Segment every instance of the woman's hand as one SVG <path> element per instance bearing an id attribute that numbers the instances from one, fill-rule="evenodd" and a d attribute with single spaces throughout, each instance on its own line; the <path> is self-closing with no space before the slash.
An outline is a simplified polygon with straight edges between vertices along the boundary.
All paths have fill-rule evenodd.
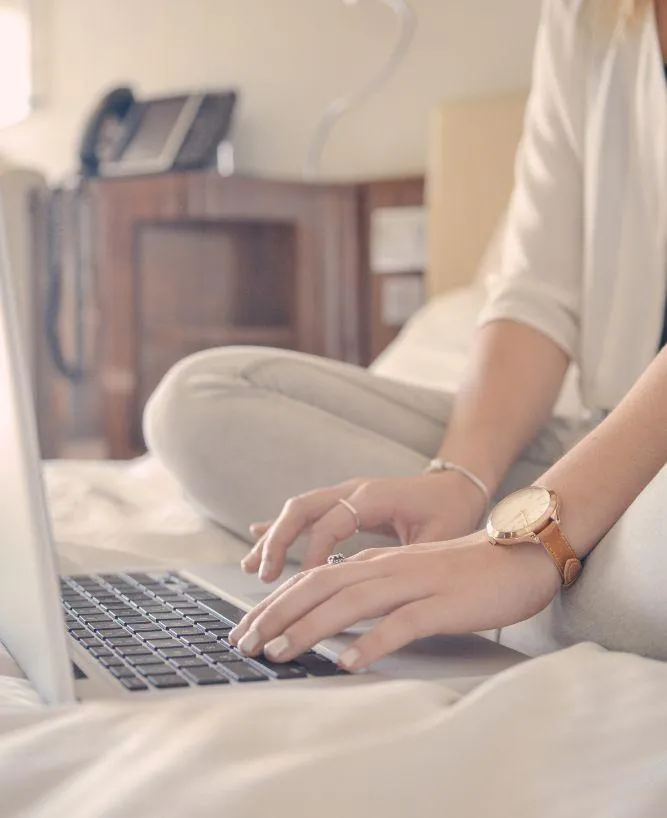
<path id="1" fill-rule="evenodd" d="M 320 567 L 301 573 L 285 583 L 245 617 L 229 636 L 247 656 L 263 652 L 274 661 L 287 661 L 313 647 L 318 641 L 338 633 L 363 620 L 380 617 L 379 623 L 355 641 L 339 660 L 347 670 L 363 669 L 390 653 L 417 639 L 436 634 L 457 634 L 486 630 L 513 624 L 535 615 L 551 601 L 560 587 L 560 575 L 545 550 L 533 543 L 504 547 L 491 545 L 483 534 L 477 533 L 454 542 L 367 550 L 337 565 Z"/>
<path id="2" fill-rule="evenodd" d="M 340 503 L 341 498 L 347 500 L 356 511 L 363 530 L 380 533 L 395 533 L 402 544 L 425 543 L 456 538 L 475 530 L 484 511 L 484 499 L 479 489 L 457 472 L 446 472 L 405 478 L 375 479 L 355 479 L 331 488 L 318 490 L 289 500 L 276 520 L 270 523 L 252 525 L 251 532 L 260 539 L 242 563 L 243 569 L 250 574 L 259 571 L 260 579 L 270 582 L 278 578 L 284 566 L 287 551 L 299 536 L 306 534 L 308 538 L 302 565 L 305 570 L 325 563 L 338 543 L 351 537 L 356 532 L 356 520 L 350 510 Z"/>

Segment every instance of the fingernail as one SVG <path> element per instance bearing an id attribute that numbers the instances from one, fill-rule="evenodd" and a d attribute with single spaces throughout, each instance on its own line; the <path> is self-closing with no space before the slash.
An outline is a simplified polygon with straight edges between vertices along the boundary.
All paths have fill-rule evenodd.
<path id="1" fill-rule="evenodd" d="M 341 655 L 339 659 L 339 664 L 347 670 L 351 670 L 361 657 L 360 651 L 355 648 L 350 648 Z"/>
<path id="2" fill-rule="evenodd" d="M 278 660 L 288 652 L 290 645 L 290 640 L 286 635 L 282 635 L 267 643 L 263 652 L 272 659 Z"/>
<path id="3" fill-rule="evenodd" d="M 236 641 L 239 631 L 240 630 L 238 626 L 237 627 L 231 630 L 228 636 L 229 640 L 234 643 Z"/>
<path id="4" fill-rule="evenodd" d="M 260 635 L 256 629 L 252 628 L 238 643 L 238 647 L 244 654 L 250 654 L 256 650 L 260 642 Z"/>
<path id="5" fill-rule="evenodd" d="M 240 562 L 240 566 L 243 572 L 248 573 L 252 573 L 251 561 L 249 557 L 244 559 Z"/>

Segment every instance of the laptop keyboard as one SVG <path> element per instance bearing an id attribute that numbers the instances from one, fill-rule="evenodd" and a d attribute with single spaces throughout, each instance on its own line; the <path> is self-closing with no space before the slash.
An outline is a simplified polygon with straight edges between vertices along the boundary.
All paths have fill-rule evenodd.
<path id="1" fill-rule="evenodd" d="M 246 612 L 176 574 L 123 573 L 66 577 L 61 579 L 61 593 L 68 633 L 129 692 L 254 682 L 340 675 L 345 673 L 337 665 L 312 650 L 288 663 L 274 663 L 263 657 L 248 659 L 233 648 L 228 640 L 229 633 Z"/>

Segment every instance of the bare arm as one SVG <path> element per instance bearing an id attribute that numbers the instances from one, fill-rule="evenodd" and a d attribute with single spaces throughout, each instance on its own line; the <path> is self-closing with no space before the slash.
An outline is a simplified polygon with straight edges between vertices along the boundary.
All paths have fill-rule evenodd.
<path id="1" fill-rule="evenodd" d="M 593 548 L 667 462 L 667 352 L 663 351 L 656 358 L 618 407 L 601 424 L 548 471 L 538 482 L 556 491 L 561 498 L 563 507 L 563 528 L 578 554 L 583 557 Z"/>
<path id="2" fill-rule="evenodd" d="M 549 419 L 570 362 L 564 351 L 543 334 L 527 326 L 507 319 L 488 324 L 479 330 L 471 356 L 466 380 L 461 390 L 439 453 L 440 457 L 464 466 L 480 477 L 492 493 L 496 490 L 506 471 L 524 448 Z"/>

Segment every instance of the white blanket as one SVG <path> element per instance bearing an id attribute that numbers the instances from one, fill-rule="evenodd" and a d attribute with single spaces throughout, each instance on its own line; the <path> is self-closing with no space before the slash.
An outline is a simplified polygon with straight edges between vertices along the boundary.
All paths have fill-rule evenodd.
<path id="1" fill-rule="evenodd" d="M 663 818 L 667 809 L 667 667 L 660 663 L 584 645 L 517 666 L 458 701 L 435 685 L 410 682 L 324 691 L 297 691 L 288 687 L 234 691 L 230 696 L 139 705 L 117 703 L 48 710 L 18 700 L 0 709 L 0 788 L 3 818 L 163 818 L 167 816 L 257 818 L 282 818 L 360 816 L 447 818 Z"/>
<path id="2" fill-rule="evenodd" d="M 144 818 L 230 816 L 234 818 L 370 817 L 533 818 L 663 818 L 667 811 L 667 665 L 583 645 L 519 665 L 462 698 L 430 683 L 397 682 L 327 691 L 258 686 L 190 700 L 93 704 L 57 709 L 41 707 L 27 682 L 17 678 L 8 656 L 0 657 L 0 703 L 0 818 Z M 121 567 L 130 559 L 138 565 L 238 558 L 245 548 L 191 511 L 170 479 L 149 458 L 130 464 L 54 464 L 47 467 L 47 481 L 65 561 L 86 569 Z"/>

